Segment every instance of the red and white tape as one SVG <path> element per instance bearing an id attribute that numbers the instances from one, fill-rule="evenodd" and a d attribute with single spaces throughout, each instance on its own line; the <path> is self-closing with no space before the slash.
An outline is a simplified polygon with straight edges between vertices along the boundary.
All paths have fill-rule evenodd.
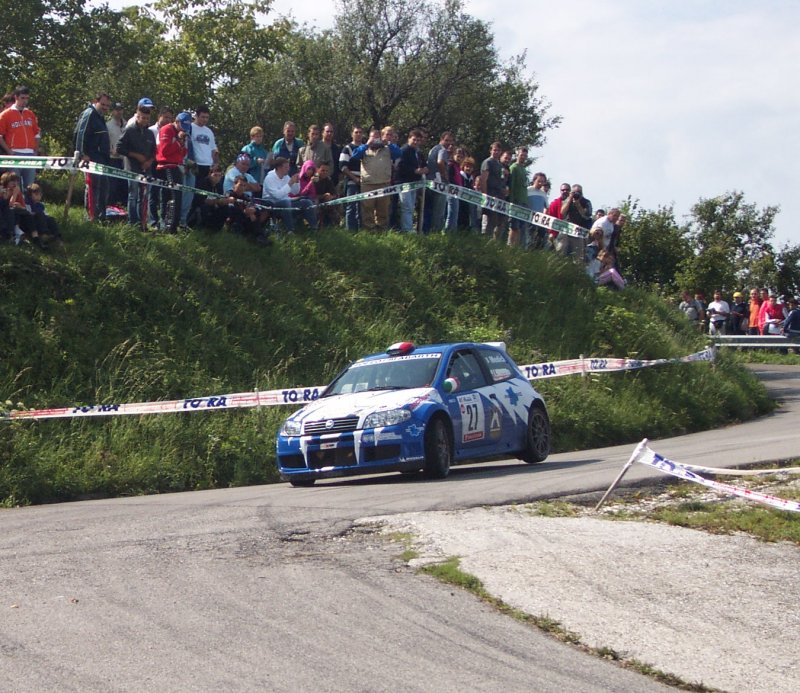
<path id="1" fill-rule="evenodd" d="M 31 410 L 16 410 L 0 414 L 0 420 L 21 420 L 155 414 L 202 411 L 215 411 L 269 406 L 300 405 L 316 400 L 327 386 L 315 386 L 195 397 L 175 400 L 116 404 L 74 405 Z M 599 373 L 637 369 L 665 364 L 713 360 L 713 348 L 675 359 L 642 360 L 624 359 L 587 358 L 548 362 L 519 366 L 522 373 L 530 380 L 542 379 L 595 372 Z"/>

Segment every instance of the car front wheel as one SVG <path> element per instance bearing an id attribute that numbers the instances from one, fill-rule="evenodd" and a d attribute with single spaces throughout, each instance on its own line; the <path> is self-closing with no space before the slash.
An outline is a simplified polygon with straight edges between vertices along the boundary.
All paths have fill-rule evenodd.
<path id="1" fill-rule="evenodd" d="M 523 460 L 530 464 L 538 463 L 544 461 L 548 456 L 550 452 L 551 438 L 551 428 L 548 416 L 543 406 L 537 402 L 531 405 L 527 430 L 527 439 L 526 448 L 522 456 Z"/>
<path id="2" fill-rule="evenodd" d="M 290 478 L 289 483 L 294 487 L 312 487 L 315 483 L 315 478 Z"/>
<path id="3" fill-rule="evenodd" d="M 452 446 L 449 432 L 446 422 L 440 416 L 430 421 L 425 431 L 425 465 L 424 472 L 426 477 L 430 479 L 441 479 L 446 477 L 449 473 L 452 457 Z"/>

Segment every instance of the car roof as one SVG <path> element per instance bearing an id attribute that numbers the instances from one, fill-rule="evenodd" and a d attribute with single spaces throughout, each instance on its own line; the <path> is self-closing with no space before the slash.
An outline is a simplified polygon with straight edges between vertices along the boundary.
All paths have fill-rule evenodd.
<path id="1" fill-rule="evenodd" d="M 464 348 L 468 348 L 487 347 L 503 351 L 505 352 L 505 346 L 502 342 L 488 343 L 462 342 L 457 342 L 453 343 L 442 343 L 436 344 L 415 346 L 413 350 L 407 353 L 414 354 L 426 354 L 445 353 Z M 357 360 L 359 361 L 366 361 L 391 357 L 388 351 L 367 355 Z"/>

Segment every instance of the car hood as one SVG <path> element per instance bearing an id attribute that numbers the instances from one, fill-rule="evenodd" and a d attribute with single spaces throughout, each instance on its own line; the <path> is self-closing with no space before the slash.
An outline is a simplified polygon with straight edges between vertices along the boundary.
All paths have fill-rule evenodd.
<path id="1" fill-rule="evenodd" d="M 431 401 L 441 403 L 441 397 L 435 388 L 415 388 L 413 389 L 367 391 L 320 398 L 292 415 L 289 419 L 302 422 L 353 416 L 358 416 L 360 422 L 366 416 L 374 412 L 406 407 L 412 411 L 426 402 Z"/>

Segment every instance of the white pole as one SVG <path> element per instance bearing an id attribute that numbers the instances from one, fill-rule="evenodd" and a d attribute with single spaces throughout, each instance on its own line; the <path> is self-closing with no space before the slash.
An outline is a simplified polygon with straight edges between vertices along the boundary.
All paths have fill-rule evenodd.
<path id="1" fill-rule="evenodd" d="M 637 459 L 643 450 L 647 446 L 648 440 L 645 438 L 639 443 L 631 456 L 621 470 L 616 478 L 595 507 L 593 511 L 597 512 L 614 489 L 620 482 L 630 467 Z"/>

